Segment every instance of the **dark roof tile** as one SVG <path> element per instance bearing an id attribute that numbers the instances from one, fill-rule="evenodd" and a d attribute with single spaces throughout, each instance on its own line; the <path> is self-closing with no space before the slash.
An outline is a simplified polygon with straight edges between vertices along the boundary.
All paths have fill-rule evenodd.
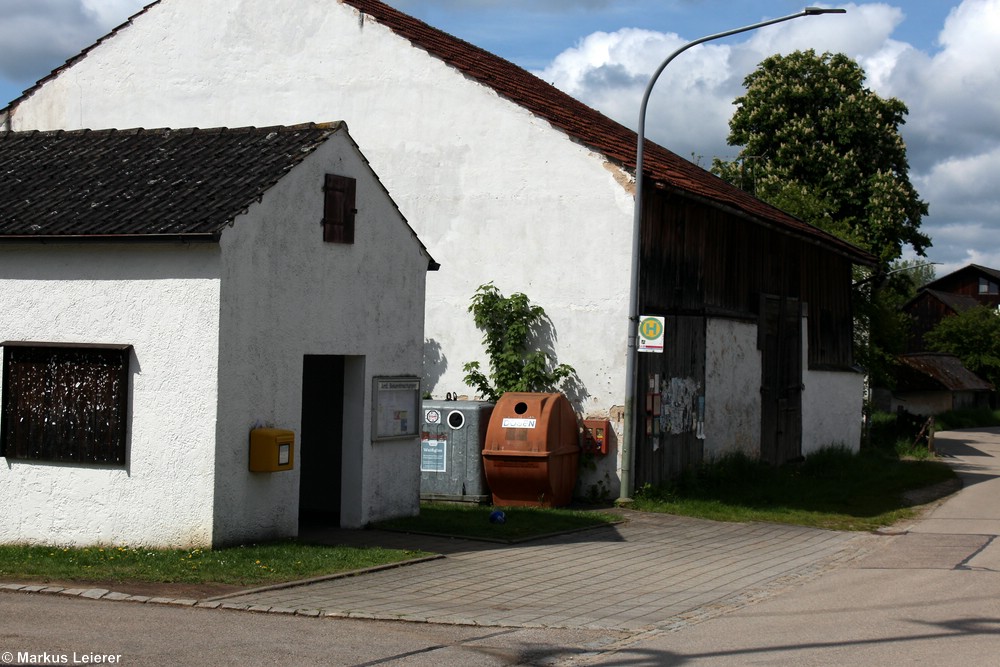
<path id="1" fill-rule="evenodd" d="M 342 123 L 260 128 L 160 129 L 0 132 L 0 239 L 63 239 L 81 237 L 213 237 L 326 140 L 342 128 Z"/>

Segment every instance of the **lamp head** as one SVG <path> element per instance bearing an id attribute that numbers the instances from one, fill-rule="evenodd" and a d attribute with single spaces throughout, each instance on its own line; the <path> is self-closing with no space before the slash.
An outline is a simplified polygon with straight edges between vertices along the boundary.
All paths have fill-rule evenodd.
<path id="1" fill-rule="evenodd" d="M 805 15 L 836 14 L 844 14 L 848 10 L 840 8 L 829 8 L 807 7 L 803 11 Z"/>

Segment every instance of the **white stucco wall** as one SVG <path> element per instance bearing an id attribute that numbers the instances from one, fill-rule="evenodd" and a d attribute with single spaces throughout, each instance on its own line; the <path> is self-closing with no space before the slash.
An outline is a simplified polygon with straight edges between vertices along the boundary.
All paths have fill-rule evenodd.
<path id="1" fill-rule="evenodd" d="M 737 450 L 756 456 L 760 451 L 761 419 L 760 391 L 761 375 L 761 356 L 757 346 L 757 326 L 751 323 L 709 318 L 707 327 L 706 390 L 706 425 L 705 458 L 711 459 L 725 452 Z M 863 376 L 859 373 L 844 371 L 812 370 L 808 369 L 808 318 L 803 318 L 802 353 L 803 382 L 802 403 L 802 454 L 806 456 L 824 446 L 842 444 L 857 451 L 860 446 L 863 385 Z"/>
<path id="2" fill-rule="evenodd" d="M 860 447 L 862 429 L 864 378 L 863 373 L 848 371 L 810 370 L 808 363 L 808 318 L 804 318 L 802 330 L 803 371 L 802 416 L 802 454 L 806 456 L 823 447 L 834 445 L 844 445 L 856 452 Z"/>
<path id="3" fill-rule="evenodd" d="M 946 391 L 929 391 L 925 392 L 907 392 L 904 396 L 892 395 L 890 401 L 889 412 L 894 413 L 901 408 L 914 415 L 929 416 L 940 414 L 949 410 L 953 409 L 953 398 L 951 393 Z"/>
<path id="4" fill-rule="evenodd" d="M 423 303 L 428 257 L 345 133 L 335 135 L 287 176 L 222 234 L 222 275 L 220 389 L 216 498 L 217 544 L 297 534 L 300 457 L 294 472 L 252 473 L 247 470 L 247 440 L 250 428 L 259 423 L 295 430 L 298 449 L 302 406 L 303 355 L 343 355 L 354 358 L 349 362 L 341 506 L 341 525 L 357 527 L 382 518 L 417 514 L 419 499 L 419 438 L 373 443 L 370 417 L 373 376 L 420 376 L 422 363 Z M 357 178 L 356 241 L 349 245 L 322 242 L 323 185 L 326 172 Z"/>
<path id="5" fill-rule="evenodd" d="M 160 246 L 108 245 L 0 245 L 0 340 L 55 342 L 133 344 L 130 372 L 127 463 L 124 467 L 69 464 L 0 459 L 0 501 L 5 518 L 0 523 L 0 541 L 73 545 L 110 544 L 138 544 L 154 546 L 202 546 L 212 543 L 212 521 L 219 296 L 219 250 L 215 245 Z"/>
<path id="6" fill-rule="evenodd" d="M 705 459 L 711 460 L 727 452 L 741 451 L 750 456 L 758 456 L 760 451 L 761 417 L 760 393 L 761 377 L 761 356 L 757 346 L 757 326 L 751 323 L 722 319 L 709 318 L 706 325 L 705 412 Z"/>
<path id="7" fill-rule="evenodd" d="M 330 0 L 298 0 L 293 11 L 270 0 L 210 3 L 199 0 L 165 0 L 42 87 L 14 111 L 12 129 L 98 128 L 272 125 L 343 119 L 397 203 L 443 268 L 428 277 L 426 333 L 429 351 L 440 351 L 439 363 L 427 366 L 427 381 L 437 398 L 448 392 L 470 393 L 463 383 L 462 364 L 481 357 L 481 337 L 466 309 L 477 286 L 492 280 L 506 294 L 521 290 L 550 315 L 556 332 L 558 360 L 575 366 L 590 396 L 578 406 L 584 415 L 599 416 L 623 402 L 627 297 L 632 198 L 599 156 L 572 141 L 537 118 L 345 6 Z"/>

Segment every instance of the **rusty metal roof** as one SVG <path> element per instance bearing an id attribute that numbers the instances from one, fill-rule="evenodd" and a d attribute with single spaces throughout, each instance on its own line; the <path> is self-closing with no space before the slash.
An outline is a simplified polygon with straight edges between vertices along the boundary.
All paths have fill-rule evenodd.
<path id="1" fill-rule="evenodd" d="M 412 44 L 460 71 L 465 75 L 542 118 L 574 139 L 600 153 L 629 171 L 634 172 L 637 134 L 507 60 L 444 32 L 376 0 L 329 0 L 341 2 L 372 18 Z M 874 266 L 877 260 L 872 254 L 769 205 L 672 152 L 647 140 L 644 163 L 644 174 L 659 186 L 751 218 L 759 224 L 776 228 L 824 246 L 862 265 Z M 165 0 L 156 0 L 131 17 L 124 23 L 44 78 L 9 105 L 10 109 L 44 83 L 86 56 L 88 52 L 130 25 L 134 19 Z"/>
<path id="2" fill-rule="evenodd" d="M 898 378 L 897 388 L 901 390 L 936 390 L 943 389 L 951 391 L 993 391 L 993 385 L 980 378 L 965 367 L 958 358 L 953 355 L 937 353 L 918 353 L 900 356 L 900 361 L 904 367 Z"/>
<path id="3" fill-rule="evenodd" d="M 141 238 L 145 240 L 186 238 L 216 240 L 221 230 L 288 172 L 343 127 L 342 123 L 261 128 L 161 129 L 0 132 L 0 241 Z"/>

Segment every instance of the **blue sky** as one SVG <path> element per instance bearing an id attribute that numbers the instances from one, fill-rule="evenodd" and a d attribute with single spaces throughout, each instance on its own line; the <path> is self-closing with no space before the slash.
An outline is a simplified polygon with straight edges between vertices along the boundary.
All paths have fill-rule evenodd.
<path id="1" fill-rule="evenodd" d="M 941 275 L 971 262 L 1000 268 L 1000 189 L 994 185 L 1000 161 L 1000 0 L 907 0 L 857 1 L 848 3 L 787 0 L 387 0 L 390 5 L 515 62 L 626 125 L 634 128 L 644 82 L 663 58 L 680 45 L 703 36 L 800 11 L 806 5 L 847 8 L 848 14 L 804 18 L 718 41 L 686 52 L 666 70 L 649 105 L 648 136 L 685 157 L 707 166 L 713 157 L 731 158 L 737 150 L 725 144 L 733 100 L 742 93 L 742 80 L 765 56 L 804 48 L 843 52 L 857 60 L 868 73 L 867 85 L 881 96 L 900 98 L 911 110 L 902 131 L 908 147 L 912 180 L 931 209 L 922 226 L 935 243 L 928 253 Z M 0 0 L 0 106 L 7 102 L 145 5 L 149 0 Z"/>

